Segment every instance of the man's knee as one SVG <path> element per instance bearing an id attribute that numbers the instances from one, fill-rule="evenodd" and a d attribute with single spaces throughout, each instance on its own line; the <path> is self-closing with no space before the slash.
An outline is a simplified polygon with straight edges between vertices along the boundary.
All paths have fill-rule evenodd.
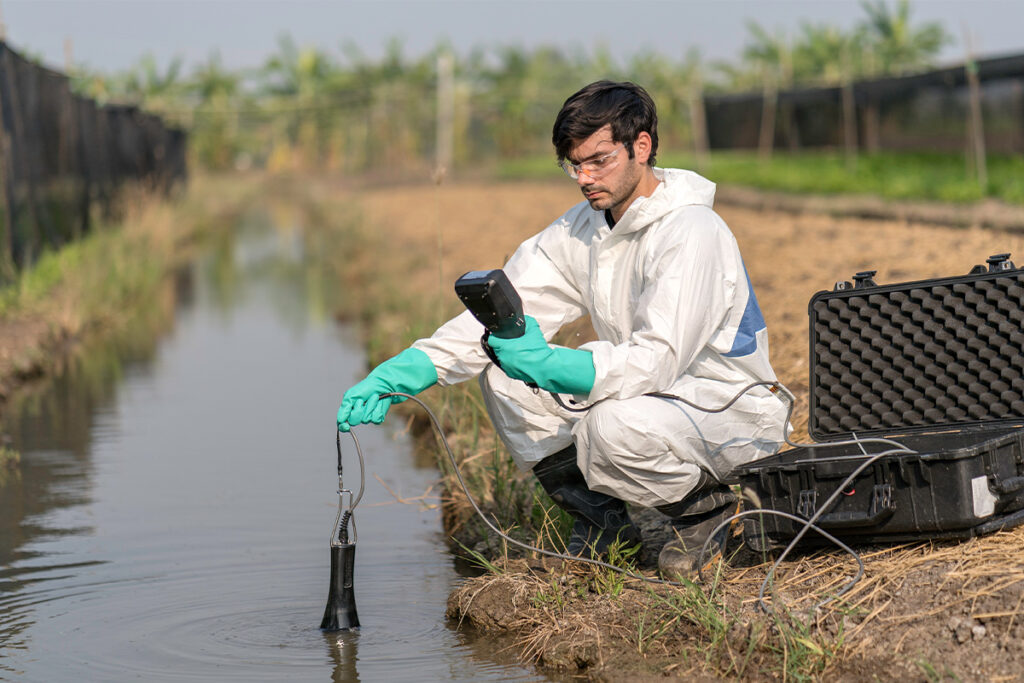
<path id="1" fill-rule="evenodd" d="M 621 400 L 607 400 L 593 406 L 577 426 L 575 433 L 579 442 L 586 444 L 586 454 L 590 462 L 612 465 L 621 465 L 652 454 L 652 450 L 665 450 L 666 446 L 663 440 L 650 430 L 635 399 Z"/>
<path id="2" fill-rule="evenodd" d="M 684 455 L 685 443 L 680 443 L 679 417 L 662 401 L 649 396 L 621 401 L 606 401 L 596 405 L 577 425 L 574 433 L 579 451 L 579 465 L 591 489 L 612 495 L 632 503 L 649 506 L 677 502 L 693 489 L 700 477 L 700 466 Z"/>

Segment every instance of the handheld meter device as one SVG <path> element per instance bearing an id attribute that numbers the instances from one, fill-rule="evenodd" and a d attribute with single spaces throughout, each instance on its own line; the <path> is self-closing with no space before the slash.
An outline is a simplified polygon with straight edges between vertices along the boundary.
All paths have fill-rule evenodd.
<path id="1" fill-rule="evenodd" d="M 455 284 L 455 290 L 458 297 L 475 318 L 484 326 L 488 333 L 501 338 L 517 338 L 525 333 L 525 324 L 521 299 L 502 269 L 496 269 L 487 271 L 471 271 L 458 278 Z"/>
<path id="2" fill-rule="evenodd" d="M 521 337 L 525 332 L 525 322 L 521 299 L 506 275 L 500 268 L 488 271 L 471 271 L 458 278 L 455 284 L 455 290 L 458 297 L 475 318 L 484 326 L 485 331 L 481 339 L 481 345 L 490 360 L 500 368 L 501 364 L 487 340 L 490 335 L 508 339 Z"/>

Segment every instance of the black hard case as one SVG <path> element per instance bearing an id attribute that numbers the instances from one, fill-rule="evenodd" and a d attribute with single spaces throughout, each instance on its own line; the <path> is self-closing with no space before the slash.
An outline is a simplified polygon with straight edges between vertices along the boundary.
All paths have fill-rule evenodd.
<path id="1" fill-rule="evenodd" d="M 738 468 L 735 472 L 749 506 L 782 511 L 809 519 L 836 489 L 869 455 L 893 448 L 879 443 L 829 445 L 854 438 L 885 437 L 917 451 L 883 456 L 863 470 L 815 524 L 843 540 L 869 542 L 971 537 L 1024 522 L 1024 274 L 1003 254 L 990 257 L 987 266 L 976 266 L 969 275 L 879 286 L 872 279 L 874 272 L 857 273 L 855 283 L 839 282 L 833 291 L 819 292 L 810 300 L 810 435 L 817 445 L 792 449 Z M 757 550 L 792 538 L 804 525 L 778 516 L 749 517 L 744 531 L 748 542 Z M 811 532 L 805 538 L 812 543 L 822 538 Z"/>

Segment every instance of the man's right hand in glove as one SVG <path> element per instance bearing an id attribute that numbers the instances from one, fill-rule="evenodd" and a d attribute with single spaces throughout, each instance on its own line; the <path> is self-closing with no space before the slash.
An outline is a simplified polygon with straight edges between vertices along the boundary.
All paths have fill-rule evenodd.
<path id="1" fill-rule="evenodd" d="M 369 423 L 382 424 L 390 405 L 407 400 L 402 397 L 379 398 L 381 394 L 400 392 L 415 395 L 435 384 L 438 380 L 436 369 L 427 355 L 418 349 L 410 348 L 385 361 L 372 370 L 367 377 L 346 391 L 337 414 L 338 429 L 347 432 L 353 425 Z"/>

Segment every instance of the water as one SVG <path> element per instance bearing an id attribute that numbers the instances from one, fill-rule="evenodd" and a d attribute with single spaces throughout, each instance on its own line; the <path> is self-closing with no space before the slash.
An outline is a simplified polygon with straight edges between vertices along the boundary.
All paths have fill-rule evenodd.
<path id="1" fill-rule="evenodd" d="M 329 540 L 337 506 L 333 416 L 342 391 L 363 373 L 364 359 L 350 330 L 338 328 L 325 313 L 330 297 L 342 294 L 316 274 L 299 231 L 271 223 L 266 214 L 256 213 L 179 277 L 174 320 L 154 323 L 168 329 L 90 351 L 43 390 L 7 407 L 5 432 L 22 455 L 21 467 L 0 481 L 0 679 L 24 681 L 228 680 L 307 681 L 540 680 L 540 675 L 494 652 L 498 647 L 457 632 L 444 618 L 445 600 L 457 577 L 441 535 L 433 468 L 414 465 L 408 440 L 394 429 L 364 428 L 360 434 L 368 465 L 366 493 L 357 511 L 356 598 L 363 627 L 359 633 L 325 634 L 318 630 L 329 584 Z M 356 458 L 345 440 L 346 485 L 358 485 Z M 424 499 L 400 504 L 384 485 L 400 497 Z"/>

